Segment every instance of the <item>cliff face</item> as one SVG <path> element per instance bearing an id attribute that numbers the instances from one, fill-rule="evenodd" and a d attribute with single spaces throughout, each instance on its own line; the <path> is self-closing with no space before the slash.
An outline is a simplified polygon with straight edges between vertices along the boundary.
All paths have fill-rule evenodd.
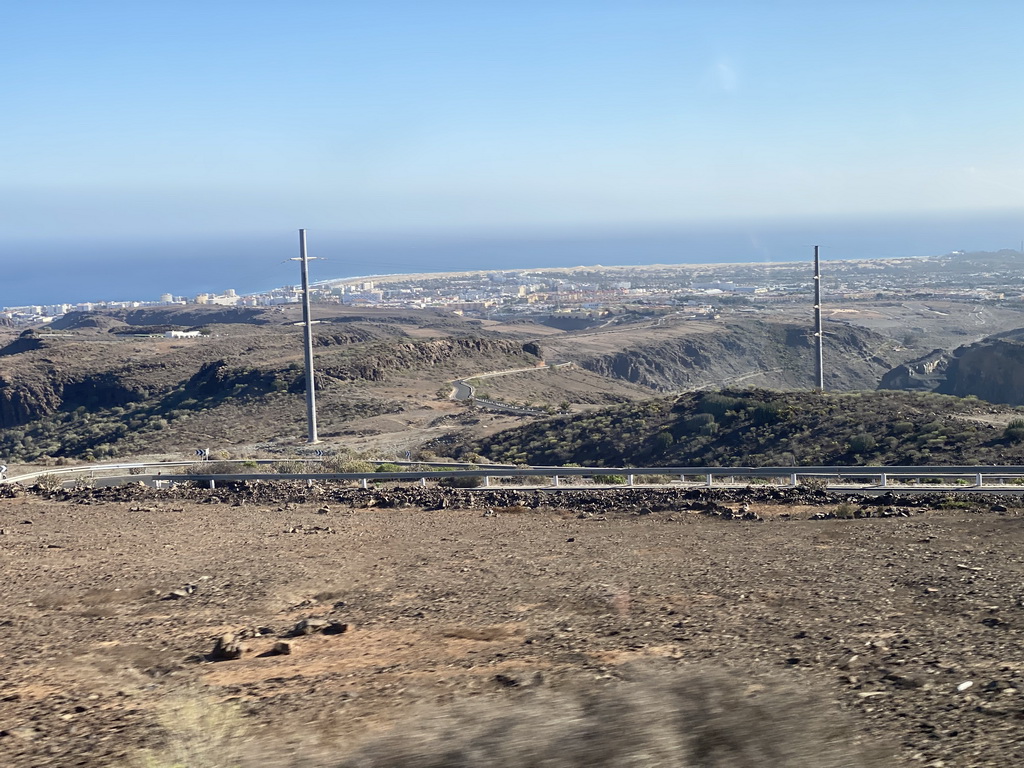
<path id="1" fill-rule="evenodd" d="M 945 378 L 952 356 L 948 353 L 940 349 L 936 349 L 926 355 L 898 366 L 888 372 L 883 376 L 878 389 L 936 391 Z"/>
<path id="2" fill-rule="evenodd" d="M 0 376 L 0 429 L 7 429 L 25 424 L 36 418 L 50 414 L 59 408 L 61 401 L 60 396 L 52 385 L 45 381 L 36 381 L 14 380 Z"/>
<path id="3" fill-rule="evenodd" d="M 928 355 L 892 369 L 882 378 L 880 389 L 917 389 L 959 396 L 974 396 L 990 402 L 1017 405 L 1024 405 L 1024 329 L 999 335 L 947 352 L 936 350 Z"/>
<path id="4" fill-rule="evenodd" d="M 957 350 L 947 369 L 945 378 L 935 390 L 941 393 L 961 396 L 972 395 L 991 402 L 1017 405 L 1024 404 L 1024 342 L 999 339 L 976 344 Z"/>
<path id="5" fill-rule="evenodd" d="M 786 324 L 750 321 L 726 327 L 719 333 L 697 335 L 647 343 L 637 343 L 618 352 L 576 360 L 582 367 L 601 374 L 623 379 L 659 391 L 673 391 L 741 383 L 778 389 L 811 387 L 814 383 L 814 341 L 808 328 Z M 825 354 L 827 387 L 831 389 L 874 389 L 883 373 L 893 365 L 888 350 L 891 346 L 884 337 L 867 330 L 848 326 L 826 327 L 827 339 Z"/>
<path id="6" fill-rule="evenodd" d="M 66 374 L 54 370 L 44 371 L 32 371 L 16 376 L 0 375 L 0 429 L 17 427 L 60 410 L 73 410 L 79 407 L 90 409 L 122 406 L 145 399 L 149 395 L 146 389 L 116 373 L 108 372 L 93 374 Z"/>
<path id="7" fill-rule="evenodd" d="M 512 363 L 527 366 L 538 361 L 540 350 L 535 344 L 504 340 L 466 337 L 441 339 L 425 342 L 415 342 L 398 344 L 370 345 L 346 356 L 319 366 L 318 375 L 345 381 L 358 379 L 379 382 L 398 372 L 442 366 L 453 361 L 467 359 L 507 358 Z"/>

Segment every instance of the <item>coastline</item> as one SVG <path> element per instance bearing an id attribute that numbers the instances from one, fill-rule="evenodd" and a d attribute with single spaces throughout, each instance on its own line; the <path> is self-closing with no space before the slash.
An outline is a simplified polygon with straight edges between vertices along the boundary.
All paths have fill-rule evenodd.
<path id="1" fill-rule="evenodd" d="M 605 272 L 628 271 L 632 272 L 655 271 L 710 271 L 720 269 L 762 267 L 767 269 L 780 268 L 794 268 L 800 265 L 813 265 L 813 257 L 804 260 L 777 261 L 744 261 L 700 263 L 658 263 L 639 265 L 579 265 L 571 267 L 542 267 L 503 269 L 455 270 L 376 274 L 324 279 L 310 282 L 315 286 L 341 286 L 362 282 L 387 283 L 433 279 L 449 279 L 492 274 L 511 273 L 545 274 L 601 271 Z M 823 262 L 833 261 L 845 264 L 875 262 L 891 262 L 907 260 L 924 260 L 936 258 L 936 255 L 924 256 L 889 257 L 823 260 Z"/>

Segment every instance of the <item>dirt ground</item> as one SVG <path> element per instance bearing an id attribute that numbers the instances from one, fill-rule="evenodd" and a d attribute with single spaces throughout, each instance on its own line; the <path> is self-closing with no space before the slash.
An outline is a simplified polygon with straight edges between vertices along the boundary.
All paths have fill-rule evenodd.
<path id="1" fill-rule="evenodd" d="M 1024 520 L 1015 509 L 934 510 L 914 507 L 888 519 L 807 519 L 823 508 L 753 504 L 762 520 L 722 519 L 688 507 L 565 509 L 553 492 L 535 509 L 522 504 L 482 509 L 453 503 L 440 510 L 397 504 L 385 509 L 328 491 L 276 502 L 195 490 L 186 498 L 140 490 L 122 502 L 90 492 L 58 501 L 23 491 L 0 502 L 0 766 L 143 766 L 143 749 L 153 750 L 155 766 L 172 765 L 182 749 L 211 754 L 243 745 L 260 756 L 252 765 L 327 765 L 355 740 L 425 706 L 468 700 L 506 699 L 533 685 L 557 689 L 585 680 L 614 680 L 636 663 L 719 669 L 739 680 L 778 679 L 815 688 L 848 714 L 852 727 L 894 754 L 891 765 L 972 766 L 1024 765 Z M 240 659 L 211 661 L 215 640 L 228 632 L 247 648 Z M 288 637 L 304 618 L 336 622 L 325 631 Z M 185 765 L 229 764 L 192 756 Z M 289 643 L 289 655 L 269 655 L 282 640 Z"/>

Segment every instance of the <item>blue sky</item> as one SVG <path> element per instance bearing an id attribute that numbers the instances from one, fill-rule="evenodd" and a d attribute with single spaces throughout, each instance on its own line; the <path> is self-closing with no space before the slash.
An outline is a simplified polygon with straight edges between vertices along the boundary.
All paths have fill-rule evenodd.
<path id="1" fill-rule="evenodd" d="M 113 240 L 138 237 L 255 236 L 296 230 L 359 234 L 550 232 L 675 226 L 736 220 L 1021 210 L 1024 206 L 1023 2 L 825 2 L 670 0 L 465 0 L 287 2 L 38 0 L 7 5 L 0 27 L 0 242 Z"/>

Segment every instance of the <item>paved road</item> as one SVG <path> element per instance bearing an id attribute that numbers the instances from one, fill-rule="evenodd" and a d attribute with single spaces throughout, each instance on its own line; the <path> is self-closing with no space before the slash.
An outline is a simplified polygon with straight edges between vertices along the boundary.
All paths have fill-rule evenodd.
<path id="1" fill-rule="evenodd" d="M 474 387 L 468 383 L 469 381 L 515 374 L 542 371 L 570 366 L 572 362 L 565 362 L 555 364 L 520 368 L 489 372 L 478 374 L 450 382 L 453 388 L 449 398 L 456 401 L 463 401 L 475 399 L 475 392 Z M 540 414 L 541 412 L 510 405 L 496 401 L 476 399 L 478 404 L 500 410 L 533 414 Z"/>

